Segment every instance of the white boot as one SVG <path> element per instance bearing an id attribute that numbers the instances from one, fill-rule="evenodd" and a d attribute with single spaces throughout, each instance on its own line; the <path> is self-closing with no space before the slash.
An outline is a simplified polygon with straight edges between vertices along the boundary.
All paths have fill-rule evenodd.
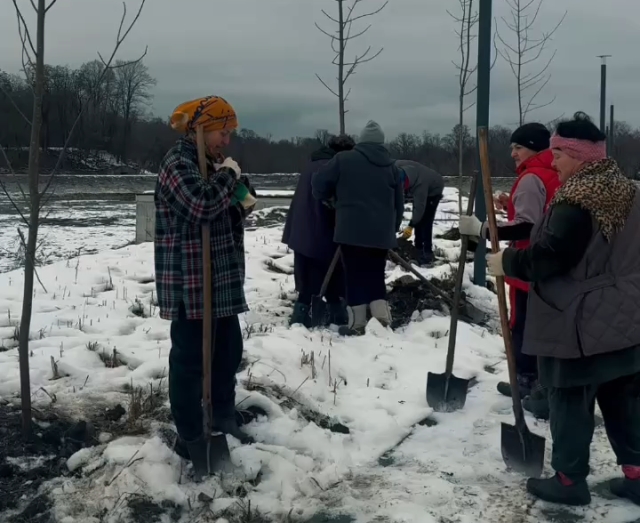
<path id="1" fill-rule="evenodd" d="M 376 318 L 384 327 L 389 327 L 392 321 L 391 310 L 387 301 L 385 300 L 374 300 L 370 305 L 371 313 L 372 317 Z"/>
<path id="2" fill-rule="evenodd" d="M 348 323 L 346 326 L 340 327 L 339 332 L 343 335 L 359 335 L 363 334 L 367 323 L 367 304 L 347 307 L 348 319 Z"/>

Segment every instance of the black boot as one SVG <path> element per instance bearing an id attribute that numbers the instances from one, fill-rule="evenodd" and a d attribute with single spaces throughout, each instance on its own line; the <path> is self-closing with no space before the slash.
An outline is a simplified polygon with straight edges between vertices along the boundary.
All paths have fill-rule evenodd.
<path id="1" fill-rule="evenodd" d="M 618 497 L 625 498 L 631 501 L 637 505 L 640 505 L 640 480 L 633 480 L 626 478 L 616 478 L 611 480 L 609 484 L 611 492 Z"/>
<path id="2" fill-rule="evenodd" d="M 551 478 L 541 479 L 532 478 L 528 479 L 526 487 L 529 493 L 544 501 L 574 506 L 582 506 L 590 504 L 591 500 L 591 496 L 586 480 L 571 481 L 563 475 L 557 474 Z"/>
<path id="3" fill-rule="evenodd" d="M 236 416 L 235 412 L 234 415 L 230 417 L 214 417 L 213 424 L 213 430 L 219 432 L 230 435 L 237 439 L 243 444 L 250 444 L 255 443 L 255 440 L 240 428 Z"/>
<path id="4" fill-rule="evenodd" d="M 310 329 L 311 323 L 310 310 L 310 306 L 296 301 L 293 308 L 293 312 L 290 318 L 290 325 L 301 324 L 306 327 Z"/>
<path id="5" fill-rule="evenodd" d="M 530 395 L 533 385 L 535 381 L 535 376 L 526 374 L 522 375 L 519 374 L 517 377 L 517 382 L 518 380 L 520 394 L 522 398 Z M 510 382 L 498 382 L 497 389 L 499 393 L 505 396 L 510 397 L 512 396 Z"/>
<path id="6" fill-rule="evenodd" d="M 435 262 L 435 257 L 433 253 L 434 252 L 428 252 L 422 251 L 422 252 L 419 257 L 418 262 L 419 266 L 425 268 L 429 268 L 433 266 Z"/>
<path id="7" fill-rule="evenodd" d="M 173 449 L 175 453 L 183 459 L 190 460 L 189 449 L 188 451 L 187 445 L 181 437 L 177 435 L 175 440 Z"/>
<path id="8" fill-rule="evenodd" d="M 328 304 L 329 314 L 329 324 L 332 324 L 340 326 L 347 325 L 348 323 L 348 316 L 346 304 L 340 303 L 332 303 Z"/>

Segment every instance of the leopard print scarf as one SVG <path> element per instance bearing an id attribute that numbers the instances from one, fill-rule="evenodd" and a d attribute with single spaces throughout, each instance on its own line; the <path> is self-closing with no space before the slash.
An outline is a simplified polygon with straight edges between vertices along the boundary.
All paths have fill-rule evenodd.
<path id="1" fill-rule="evenodd" d="M 633 205 L 637 188 L 634 182 L 625 177 L 613 159 L 608 158 L 603 160 L 588 163 L 582 169 L 563 184 L 554 196 L 551 204 L 566 203 L 578 206 L 591 213 L 599 225 L 602 233 L 609 242 L 614 234 L 623 228 Z"/>

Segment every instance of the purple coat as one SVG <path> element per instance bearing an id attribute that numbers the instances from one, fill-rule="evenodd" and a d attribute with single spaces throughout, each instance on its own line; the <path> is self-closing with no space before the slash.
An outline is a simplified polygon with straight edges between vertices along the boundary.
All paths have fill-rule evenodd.
<path id="1" fill-rule="evenodd" d="M 306 169 L 301 173 L 288 213 L 283 234 L 282 242 L 295 252 L 313 259 L 328 261 L 333 257 L 337 246 L 333 241 L 335 222 L 335 211 L 314 198 L 312 194 L 312 176 L 335 156 L 336 152 L 328 147 L 323 147 L 311 155 L 311 160 Z"/>

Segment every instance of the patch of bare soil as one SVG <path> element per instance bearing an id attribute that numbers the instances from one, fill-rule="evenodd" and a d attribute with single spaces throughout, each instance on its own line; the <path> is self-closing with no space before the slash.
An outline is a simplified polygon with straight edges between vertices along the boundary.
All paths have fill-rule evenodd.
<path id="1" fill-rule="evenodd" d="M 420 253 L 415 247 L 412 241 L 402 238 L 398 238 L 397 242 L 398 246 L 395 250 L 398 255 L 406 261 L 414 264 L 418 263 Z"/>
<path id="2" fill-rule="evenodd" d="M 447 307 L 445 301 L 428 286 L 408 275 L 405 277 L 401 277 L 392 284 L 392 289 L 387 296 L 393 315 L 392 328 L 394 329 L 408 324 L 411 320 L 414 311 L 432 310 L 439 311 L 446 311 Z M 450 278 L 443 280 L 433 278 L 429 280 L 434 286 L 442 291 L 453 300 L 453 294 L 454 280 Z M 467 300 L 466 296 L 463 291 L 462 296 L 462 302 L 466 304 Z"/>
<path id="3" fill-rule="evenodd" d="M 22 436 L 20 410 L 8 405 L 0 406 L 0 520 L 10 523 L 47 523 L 52 520 L 51 511 L 52 503 L 46 494 L 38 494 L 40 486 L 45 482 L 56 477 L 67 475 L 66 461 L 69 457 L 82 448 L 96 443 L 91 424 L 84 421 L 75 422 L 59 418 L 54 413 L 46 413 L 44 421 L 34 423 L 32 438 L 25 440 Z M 22 509 L 7 519 L 3 519 L 1 514 Z"/>
<path id="4" fill-rule="evenodd" d="M 449 230 L 445 232 L 442 234 L 436 235 L 436 238 L 448 240 L 452 241 L 456 241 L 461 239 L 461 236 L 458 227 L 454 227 Z"/>
<path id="5" fill-rule="evenodd" d="M 252 230 L 261 227 L 269 227 L 282 224 L 285 222 L 288 210 L 283 207 L 269 207 L 271 208 L 266 208 L 255 211 L 246 218 L 245 229 L 248 230 Z"/>

